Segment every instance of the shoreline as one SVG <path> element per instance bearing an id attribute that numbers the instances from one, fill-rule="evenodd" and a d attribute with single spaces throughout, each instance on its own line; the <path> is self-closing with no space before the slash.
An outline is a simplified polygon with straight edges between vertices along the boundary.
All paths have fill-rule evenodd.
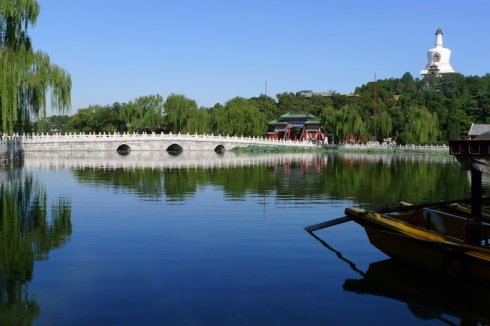
<path id="1" fill-rule="evenodd" d="M 327 153 L 354 153 L 377 154 L 413 154 L 436 155 L 450 155 L 448 146 L 413 146 L 408 145 L 404 146 L 388 147 L 381 146 L 377 147 L 366 147 L 338 145 L 326 145 L 326 146 L 314 148 L 295 148 L 283 146 L 256 146 L 236 147 L 230 150 L 231 152 L 240 153 L 256 154 L 263 153 Z"/>

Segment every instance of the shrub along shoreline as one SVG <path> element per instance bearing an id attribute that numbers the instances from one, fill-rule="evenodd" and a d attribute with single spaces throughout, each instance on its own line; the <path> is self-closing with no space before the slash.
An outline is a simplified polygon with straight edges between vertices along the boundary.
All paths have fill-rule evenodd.
<path id="1" fill-rule="evenodd" d="M 238 153 L 256 154 L 271 153 L 349 153 L 372 154 L 412 154 L 435 155 L 449 155 L 449 151 L 426 151 L 410 150 L 387 148 L 368 148 L 364 149 L 328 148 L 321 147 L 315 148 L 307 148 L 283 146 L 247 146 L 245 147 L 236 147 L 230 150 L 231 152 Z"/>

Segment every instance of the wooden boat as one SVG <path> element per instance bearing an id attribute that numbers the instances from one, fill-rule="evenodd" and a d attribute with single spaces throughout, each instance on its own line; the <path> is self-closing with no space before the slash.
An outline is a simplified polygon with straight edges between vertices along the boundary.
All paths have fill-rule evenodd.
<path id="1" fill-rule="evenodd" d="M 398 208 L 370 211 L 354 207 L 345 210 L 347 216 L 305 227 L 305 230 L 311 234 L 316 231 L 353 220 L 364 227 L 370 241 L 373 245 L 391 257 L 432 270 L 443 273 L 452 279 L 469 279 L 490 284 L 490 220 L 489 197 L 482 197 L 482 172 L 490 173 L 490 132 L 470 140 L 450 140 L 450 154 L 455 155 L 463 167 L 471 171 L 471 198 L 413 205 L 402 202 Z"/>
<path id="2" fill-rule="evenodd" d="M 403 210 L 381 213 L 355 208 L 346 208 L 346 215 L 364 227 L 370 241 L 373 245 L 391 257 L 435 271 L 443 273 L 453 279 L 468 278 L 481 282 L 490 283 L 490 248 L 489 243 L 490 225 L 486 223 L 474 223 L 466 217 L 457 215 L 447 211 L 446 205 L 428 207 L 412 209 L 405 203 Z"/>
<path id="3" fill-rule="evenodd" d="M 373 245 L 391 257 L 432 270 L 441 272 L 453 279 L 459 279 L 466 278 L 480 282 L 490 283 L 490 248 L 489 244 L 490 226 L 490 216 L 483 203 L 489 199 L 482 197 L 482 172 L 490 172 L 490 137 L 482 139 L 450 141 L 450 153 L 456 156 L 463 166 L 471 171 L 472 199 L 456 200 L 429 204 L 413 205 L 402 202 L 399 208 L 377 211 L 370 211 L 357 208 L 347 208 L 345 212 L 348 217 L 364 227 L 370 241 Z"/>

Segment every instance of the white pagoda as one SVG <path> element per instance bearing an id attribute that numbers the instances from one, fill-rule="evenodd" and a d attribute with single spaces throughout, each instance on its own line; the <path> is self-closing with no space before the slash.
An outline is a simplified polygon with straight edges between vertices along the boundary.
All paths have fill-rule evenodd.
<path id="1" fill-rule="evenodd" d="M 436 32 L 435 48 L 430 49 L 427 53 L 428 57 L 428 63 L 424 70 L 421 70 L 420 74 L 425 75 L 432 74 L 438 76 L 442 74 L 455 72 L 452 67 L 449 61 L 450 61 L 451 50 L 443 47 L 443 39 L 442 37 L 443 33 L 440 27 L 439 27 Z"/>

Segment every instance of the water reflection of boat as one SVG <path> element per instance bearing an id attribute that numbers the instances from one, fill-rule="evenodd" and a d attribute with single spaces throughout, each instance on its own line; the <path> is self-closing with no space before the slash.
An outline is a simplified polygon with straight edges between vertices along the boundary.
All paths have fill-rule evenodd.
<path id="1" fill-rule="evenodd" d="M 461 325 L 490 324 L 490 318 L 487 299 L 490 288 L 475 284 L 450 282 L 435 276 L 402 264 L 392 259 L 371 263 L 362 279 L 347 279 L 343 286 L 344 290 L 361 294 L 368 294 L 390 298 L 406 303 L 410 311 L 416 316 L 423 319 L 438 319 L 452 325 L 456 324 L 449 320 L 445 316 L 453 316 L 459 318 Z"/>

